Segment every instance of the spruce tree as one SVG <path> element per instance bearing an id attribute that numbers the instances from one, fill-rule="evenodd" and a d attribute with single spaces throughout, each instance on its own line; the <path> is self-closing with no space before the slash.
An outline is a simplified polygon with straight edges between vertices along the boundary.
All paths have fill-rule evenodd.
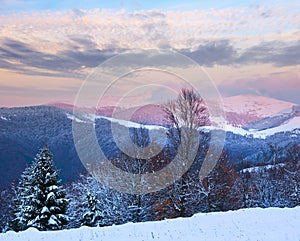
<path id="1" fill-rule="evenodd" d="M 58 172 L 54 169 L 53 157 L 52 153 L 45 146 L 37 155 L 33 164 L 25 170 L 21 177 L 18 188 L 17 189 L 15 213 L 16 218 L 13 220 L 12 225 L 15 230 L 24 230 L 30 227 L 34 227 L 40 230 L 57 230 L 62 228 L 67 223 L 68 219 L 66 212 L 68 202 L 65 196 L 65 192 L 61 185 L 61 183 L 58 179 Z"/>
<path id="2" fill-rule="evenodd" d="M 29 221 L 30 220 L 34 219 L 35 214 L 35 210 L 32 204 L 33 184 L 33 171 L 37 162 L 34 161 L 31 166 L 27 167 L 24 171 L 21 176 L 21 178 L 17 187 L 15 190 L 15 211 L 14 209 L 15 218 L 12 222 L 11 225 L 12 229 L 18 231 L 24 230 L 29 226 L 27 225 Z"/>
<path id="3" fill-rule="evenodd" d="M 101 211 L 99 207 L 99 201 L 96 195 L 89 192 L 88 191 L 86 195 L 87 201 L 84 203 L 87 205 L 88 209 L 89 210 L 85 213 L 84 214 L 82 220 L 81 219 L 82 225 L 84 225 L 93 227 L 97 226 L 100 226 L 103 219 L 103 216 Z"/>

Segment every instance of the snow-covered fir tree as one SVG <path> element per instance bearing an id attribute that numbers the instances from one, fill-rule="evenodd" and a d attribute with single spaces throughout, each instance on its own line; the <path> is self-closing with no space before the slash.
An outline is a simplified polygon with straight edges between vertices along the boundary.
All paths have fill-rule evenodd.
<path id="1" fill-rule="evenodd" d="M 35 168 L 36 162 L 34 161 L 31 166 L 27 167 L 22 174 L 18 185 L 15 191 L 16 192 L 15 203 L 15 209 L 14 211 L 15 215 L 15 219 L 12 220 L 12 225 L 11 223 L 12 229 L 13 229 L 17 231 L 25 230 L 28 226 L 28 221 L 34 219 L 35 211 L 32 201 L 33 187 L 33 171 Z"/>
<path id="2" fill-rule="evenodd" d="M 62 228 L 67 223 L 68 219 L 66 212 L 68 202 L 65 196 L 65 192 L 58 178 L 58 173 L 54 166 L 52 153 L 45 146 L 37 155 L 33 164 L 25 170 L 21 177 L 17 190 L 16 197 L 15 218 L 12 223 L 13 228 L 16 230 L 24 230 L 30 227 L 34 227 L 40 230 L 57 230 Z"/>
<path id="3" fill-rule="evenodd" d="M 99 206 L 99 201 L 97 197 L 97 195 L 95 195 L 89 192 L 88 191 L 86 195 L 87 201 L 84 203 L 87 205 L 88 209 L 89 210 L 85 213 L 84 214 L 82 220 L 82 225 L 91 226 L 91 227 L 100 226 L 101 221 L 103 218 L 103 216 Z"/>

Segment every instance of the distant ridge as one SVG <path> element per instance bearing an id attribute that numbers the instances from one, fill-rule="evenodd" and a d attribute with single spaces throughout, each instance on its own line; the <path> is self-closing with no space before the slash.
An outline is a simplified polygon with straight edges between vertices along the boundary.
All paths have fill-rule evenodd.
<path id="1" fill-rule="evenodd" d="M 280 115 L 289 116 L 289 114 L 298 108 L 296 104 L 271 98 L 262 96 L 248 95 L 238 95 L 229 97 L 223 98 L 224 110 L 226 114 L 226 118 L 227 124 L 242 127 L 249 128 L 252 123 L 256 123 L 266 118 Z M 143 124 L 165 125 L 167 123 L 163 109 L 163 104 L 149 104 L 141 106 L 127 108 L 122 108 L 114 106 L 109 106 L 94 108 L 83 108 L 81 110 L 109 117 L 113 116 L 118 119 L 124 119 Z M 62 103 L 53 103 L 49 106 L 55 106 L 67 110 L 73 110 L 76 106 Z"/>

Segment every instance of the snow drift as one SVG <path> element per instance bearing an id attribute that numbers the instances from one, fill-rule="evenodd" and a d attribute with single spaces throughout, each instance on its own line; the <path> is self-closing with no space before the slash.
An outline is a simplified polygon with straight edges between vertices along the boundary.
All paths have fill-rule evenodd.
<path id="1" fill-rule="evenodd" d="M 78 229 L 55 231 L 40 232 L 35 229 L 31 228 L 23 232 L 17 233 L 10 231 L 4 234 L 0 234 L 0 241 L 37 241 L 41 240 L 48 241 L 74 241 L 99 240 L 113 241 L 117 240 L 122 241 L 160 240 L 165 241 L 179 241 L 184 240 L 188 241 L 211 240 L 215 241 L 220 240 L 228 240 L 232 241 L 237 240 L 266 240 L 274 241 L 291 240 L 295 241 L 300 240 L 300 207 L 294 208 L 273 208 L 263 209 L 259 208 L 251 209 L 245 209 L 220 213 L 197 214 L 190 218 L 181 218 L 154 222 L 138 223 L 134 224 L 130 223 L 118 226 L 96 228 L 82 227 Z"/>

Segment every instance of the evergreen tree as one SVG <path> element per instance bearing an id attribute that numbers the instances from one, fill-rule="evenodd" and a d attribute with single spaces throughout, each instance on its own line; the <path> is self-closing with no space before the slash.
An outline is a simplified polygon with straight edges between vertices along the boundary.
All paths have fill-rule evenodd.
<path id="1" fill-rule="evenodd" d="M 88 192 L 86 196 L 87 200 L 88 201 L 84 204 L 87 204 L 88 208 L 88 211 L 83 215 L 82 224 L 88 226 L 94 227 L 96 226 L 100 226 L 101 221 L 103 218 L 101 211 L 99 207 L 99 201 L 96 195 L 92 194 L 93 193 Z"/>
<path id="2" fill-rule="evenodd" d="M 21 178 L 17 187 L 15 190 L 15 211 L 14 209 L 15 218 L 12 222 L 11 224 L 12 228 L 13 229 L 17 231 L 25 230 L 28 226 L 28 221 L 34 219 L 35 211 L 35 210 L 32 204 L 33 184 L 33 171 L 35 168 L 36 162 L 34 161 L 31 166 L 27 167 L 24 171 L 21 176 Z"/>
<path id="3" fill-rule="evenodd" d="M 25 170 L 21 177 L 17 191 L 15 214 L 16 218 L 12 221 L 12 227 L 16 230 L 24 230 L 30 227 L 34 227 L 40 230 L 57 230 L 67 223 L 68 219 L 66 212 L 68 202 L 65 196 L 65 192 L 60 184 L 60 180 L 58 180 L 58 172 L 54 169 L 53 156 L 52 154 L 45 146 L 37 155 L 33 164 Z"/>
<path id="4" fill-rule="evenodd" d="M 290 207 L 294 207 L 298 205 L 300 205 L 300 145 L 294 144 L 287 149 L 288 159 L 284 168 L 285 175 L 285 180 L 290 180 L 286 183 L 285 188 L 285 194 L 286 198 L 288 201 L 288 206 Z"/>
<path id="5" fill-rule="evenodd" d="M 14 188 L 15 188 L 12 184 L 12 186 L 4 190 L 0 190 L 0 232 L 5 232 L 11 230 L 11 228 L 10 223 L 13 218 L 13 212 L 14 204 L 15 192 Z"/>

